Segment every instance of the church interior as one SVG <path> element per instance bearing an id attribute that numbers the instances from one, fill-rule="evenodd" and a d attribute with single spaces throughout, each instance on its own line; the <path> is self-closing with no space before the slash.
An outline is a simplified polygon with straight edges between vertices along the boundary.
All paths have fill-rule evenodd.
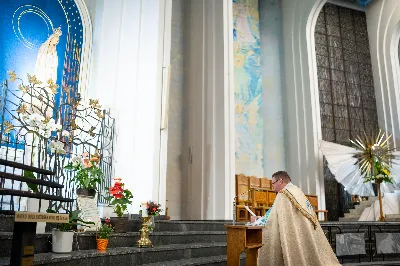
<path id="1" fill-rule="evenodd" d="M 278 194 L 272 176 L 278 171 L 287 171 L 292 183 L 300 189 L 340 263 L 352 265 L 400 265 L 400 147 L 400 38 L 400 0 L 44 0 L 1 0 L 0 5 L 0 205 L 0 265 L 257 265 L 257 250 L 263 246 L 263 228 L 252 225 L 252 216 L 268 218 Z"/>

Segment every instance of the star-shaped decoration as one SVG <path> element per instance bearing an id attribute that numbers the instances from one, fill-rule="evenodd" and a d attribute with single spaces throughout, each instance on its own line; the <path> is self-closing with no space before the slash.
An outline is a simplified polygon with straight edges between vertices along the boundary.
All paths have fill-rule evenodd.
<path id="1" fill-rule="evenodd" d="M 11 132 L 11 130 L 15 129 L 14 128 L 13 124 L 11 122 L 7 121 L 4 123 L 5 128 L 4 131 L 6 134 L 7 134 Z"/>
<path id="2" fill-rule="evenodd" d="M 38 80 L 36 76 L 34 75 L 31 76 L 30 74 L 27 74 L 28 78 L 28 82 L 34 86 L 34 85 L 38 85 L 42 84 L 42 82 Z"/>
<path id="3" fill-rule="evenodd" d="M 29 89 L 30 88 L 26 85 L 19 84 L 21 85 L 18 86 L 19 90 L 21 90 L 23 94 L 28 93 Z"/>
<path id="4" fill-rule="evenodd" d="M 59 85 L 54 83 L 53 79 L 50 78 L 47 82 L 48 86 L 52 92 L 53 94 L 57 93 L 57 89 L 59 86 Z"/>
<path id="5" fill-rule="evenodd" d="M 21 104 L 17 110 L 16 109 L 17 113 L 22 114 L 26 113 L 27 111 L 27 106 L 25 104 Z"/>
<path id="6" fill-rule="evenodd" d="M 7 72 L 9 76 L 9 80 L 10 82 L 14 82 L 17 78 L 17 76 L 15 72 L 11 70 L 10 70 Z"/>
<path id="7" fill-rule="evenodd" d="M 101 107 L 100 103 L 99 105 L 99 100 L 89 99 L 89 102 L 90 106 L 94 107 L 92 108 L 100 109 Z"/>

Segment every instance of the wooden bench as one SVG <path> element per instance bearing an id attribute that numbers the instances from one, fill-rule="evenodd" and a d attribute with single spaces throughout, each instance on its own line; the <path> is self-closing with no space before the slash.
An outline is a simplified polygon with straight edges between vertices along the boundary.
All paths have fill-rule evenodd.
<path id="1" fill-rule="evenodd" d="M 262 179 L 255 176 L 247 176 L 240 174 L 235 176 L 236 182 L 235 188 L 236 192 L 236 220 L 240 222 L 250 221 L 250 213 L 244 208 L 247 206 L 258 216 L 264 215 L 272 205 L 276 197 L 276 193 L 272 189 L 272 184 L 270 179 L 263 177 Z"/>
<path id="2" fill-rule="evenodd" d="M 318 207 L 318 196 L 316 195 L 305 194 L 308 199 L 315 212 L 318 218 L 320 212 L 324 214 L 324 220 L 322 221 L 328 221 L 328 216 L 327 218 L 328 211 L 326 210 L 319 210 Z"/>
<path id="3" fill-rule="evenodd" d="M 244 208 L 247 206 L 258 216 L 263 216 L 272 206 L 276 197 L 276 192 L 272 188 L 272 181 L 266 177 L 260 178 L 253 176 L 246 176 L 242 174 L 235 175 L 236 207 L 236 221 L 245 222 L 250 220 L 250 213 Z M 327 216 L 328 212 L 327 210 L 318 210 L 318 197 L 315 195 L 306 194 L 306 196 L 318 217 L 320 212 L 324 214 L 324 221 L 328 220 Z"/>

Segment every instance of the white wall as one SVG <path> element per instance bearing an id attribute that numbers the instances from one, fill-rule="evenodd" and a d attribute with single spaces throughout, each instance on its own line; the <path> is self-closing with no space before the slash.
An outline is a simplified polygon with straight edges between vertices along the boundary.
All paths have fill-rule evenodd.
<path id="1" fill-rule="evenodd" d="M 370 48 L 375 91 L 378 115 L 379 127 L 392 134 L 395 141 L 394 146 L 398 148 L 400 136 L 400 125 L 399 121 L 400 109 L 400 96 L 399 89 L 400 79 L 399 56 L 398 51 L 399 47 L 400 27 L 399 29 L 400 17 L 400 1 L 394 0 L 376 0 L 367 6 L 366 14 Z"/>
<path id="2" fill-rule="evenodd" d="M 326 0 L 282 0 L 282 6 L 284 52 L 284 67 L 285 79 L 284 100 L 283 104 L 285 117 L 286 151 L 286 162 L 287 170 L 291 176 L 294 183 L 299 186 L 304 192 L 318 195 L 319 203 L 319 208 L 325 208 L 324 178 L 322 168 L 322 155 L 319 150 L 318 144 L 318 140 L 322 139 L 320 120 L 320 112 L 316 62 L 314 39 L 314 32 L 316 20 Z"/>
<path id="3" fill-rule="evenodd" d="M 189 144 L 192 148 L 192 163 L 188 168 L 188 172 L 183 185 L 182 214 L 182 219 L 232 219 L 232 205 L 234 194 L 234 126 L 233 84 L 232 17 L 232 0 L 192 0 L 188 3 L 188 34 L 187 39 L 188 43 L 187 68 L 187 85 L 189 89 Z"/>
<path id="4" fill-rule="evenodd" d="M 165 6 L 168 1 L 154 0 L 86 0 L 93 26 L 93 51 L 90 80 L 88 92 L 89 97 L 99 99 L 103 106 L 111 109 L 112 116 L 116 117 L 116 145 L 114 149 L 115 160 L 114 167 L 116 176 L 121 177 L 134 196 L 133 206 L 129 209 L 130 213 L 137 213 L 141 201 L 151 200 L 160 201 L 160 194 L 164 193 L 165 201 L 165 187 L 160 189 L 160 118 L 163 57 L 164 24 Z M 160 202 L 164 207 L 166 202 Z"/>

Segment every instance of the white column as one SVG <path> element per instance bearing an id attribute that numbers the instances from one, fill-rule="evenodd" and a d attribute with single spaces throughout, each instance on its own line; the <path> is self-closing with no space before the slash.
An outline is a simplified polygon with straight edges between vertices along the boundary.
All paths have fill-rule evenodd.
<path id="1" fill-rule="evenodd" d="M 282 27 L 281 0 L 274 0 L 272 1 L 259 1 L 260 35 L 260 50 L 262 77 L 262 82 L 263 92 L 262 96 L 263 124 L 264 176 L 270 178 L 274 172 L 286 169 L 285 160 L 284 119 L 283 106 L 285 106 L 282 95 L 284 88 L 283 76 L 284 77 L 282 64 L 284 56 L 283 52 Z"/>
<path id="2" fill-rule="evenodd" d="M 191 0 L 188 4 L 189 18 L 188 33 L 188 67 L 189 111 L 189 144 L 191 148 L 191 163 L 189 167 L 188 179 L 184 185 L 186 197 L 183 201 L 182 219 L 232 219 L 232 205 L 234 194 L 234 120 L 233 89 L 233 67 L 232 8 L 232 0 Z"/>
<path id="3" fill-rule="evenodd" d="M 130 213 L 138 213 L 140 202 L 150 200 L 159 201 L 160 163 L 159 159 L 160 141 L 160 120 L 164 25 L 164 15 L 165 1 L 157 0 L 139 0 L 135 1 L 127 0 L 102 0 L 93 5 L 95 21 L 93 22 L 94 36 L 92 68 L 88 95 L 93 98 L 98 98 L 104 107 L 111 109 L 112 116 L 116 117 L 116 144 L 114 148 L 114 164 L 115 176 L 121 177 L 127 188 L 131 190 L 134 196 L 134 201 L 129 210 Z"/>
<path id="4" fill-rule="evenodd" d="M 326 1 L 324 0 L 283 0 L 282 5 L 283 32 L 285 63 L 285 84 L 284 101 L 283 105 L 286 118 L 285 121 L 287 169 L 295 184 L 300 186 L 303 191 L 307 193 L 317 194 L 319 200 L 320 208 L 325 208 L 324 175 L 323 177 L 322 156 L 318 147 L 318 140 L 322 139 L 320 120 L 320 112 L 318 86 L 316 62 L 314 36 L 315 23 L 319 13 Z"/>
<path id="5" fill-rule="evenodd" d="M 371 57 L 372 68 L 379 124 L 380 128 L 392 134 L 394 140 L 398 139 L 394 144 L 395 149 L 399 145 L 398 140 L 400 136 L 400 126 L 399 122 L 400 106 L 400 95 L 399 91 L 400 87 L 399 48 L 399 44 L 400 30 L 399 26 L 400 18 L 400 2 L 396 0 L 380 0 L 378 1 L 373 1 L 367 7 L 366 13 Z"/>

